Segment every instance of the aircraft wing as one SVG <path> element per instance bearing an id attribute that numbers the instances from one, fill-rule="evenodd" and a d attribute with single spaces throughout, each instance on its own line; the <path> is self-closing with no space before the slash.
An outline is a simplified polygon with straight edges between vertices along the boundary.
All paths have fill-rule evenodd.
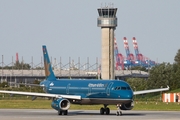
<path id="1" fill-rule="evenodd" d="M 148 90 L 136 91 L 135 90 L 133 94 L 136 95 L 148 93 L 158 92 L 162 91 L 166 91 L 169 90 L 169 86 L 167 86 L 167 88 L 154 89 Z"/>
<path id="2" fill-rule="evenodd" d="M 13 84 L 18 85 L 31 86 L 42 87 L 44 86 L 40 86 L 39 84 L 32 84 L 20 83 L 10 83 Z"/>
<path id="3" fill-rule="evenodd" d="M 23 95 L 37 97 L 45 97 L 56 98 L 60 98 L 75 99 L 80 100 L 81 98 L 81 96 L 75 95 L 66 95 L 56 94 L 42 93 L 31 92 L 27 92 L 13 91 L 8 91 L 0 90 L 0 93 L 8 93 L 13 95 L 14 94 Z"/>

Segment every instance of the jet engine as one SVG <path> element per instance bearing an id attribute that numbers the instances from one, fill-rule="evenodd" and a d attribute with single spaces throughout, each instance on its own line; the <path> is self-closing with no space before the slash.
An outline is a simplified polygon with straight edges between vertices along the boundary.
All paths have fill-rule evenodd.
<path id="1" fill-rule="evenodd" d="M 134 102 L 133 101 L 125 104 L 122 104 L 120 108 L 122 110 L 131 110 L 134 106 Z"/>
<path id="2" fill-rule="evenodd" d="M 68 99 L 59 98 L 59 99 L 52 100 L 54 101 L 51 103 L 51 107 L 55 109 L 56 110 L 63 110 L 64 111 L 69 109 L 70 105 L 70 103 Z"/>

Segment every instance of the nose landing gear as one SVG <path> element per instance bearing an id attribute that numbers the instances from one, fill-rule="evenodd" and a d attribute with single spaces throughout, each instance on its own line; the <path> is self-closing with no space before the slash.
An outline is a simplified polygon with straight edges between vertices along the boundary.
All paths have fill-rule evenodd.
<path id="1" fill-rule="evenodd" d="M 121 108 L 120 109 L 121 105 L 122 104 L 117 104 L 117 110 L 116 115 L 119 116 L 120 115 L 121 117 L 122 113 Z"/>

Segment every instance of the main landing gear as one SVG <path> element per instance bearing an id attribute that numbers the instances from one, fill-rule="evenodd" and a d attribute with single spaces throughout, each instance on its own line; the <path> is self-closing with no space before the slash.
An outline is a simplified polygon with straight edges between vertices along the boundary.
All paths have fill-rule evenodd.
<path id="1" fill-rule="evenodd" d="M 105 114 L 108 115 L 110 114 L 110 109 L 106 106 L 108 105 L 104 105 L 104 109 L 103 107 L 101 108 L 100 109 L 100 114 L 103 115 Z"/>
<path id="2" fill-rule="evenodd" d="M 110 114 L 110 109 L 106 106 L 108 105 L 104 104 L 104 107 L 100 108 L 100 114 L 103 115 L 105 114 L 108 115 Z M 120 109 L 121 105 L 122 104 L 117 104 L 117 110 L 116 114 L 117 116 L 121 116 L 122 114 L 121 107 Z"/>
<path id="3" fill-rule="evenodd" d="M 68 114 L 68 110 L 58 110 L 58 115 L 67 115 Z"/>

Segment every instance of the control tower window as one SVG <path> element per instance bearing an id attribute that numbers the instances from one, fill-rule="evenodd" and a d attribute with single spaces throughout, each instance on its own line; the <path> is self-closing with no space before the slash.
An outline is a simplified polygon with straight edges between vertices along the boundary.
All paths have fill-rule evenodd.
<path id="1" fill-rule="evenodd" d="M 98 9 L 99 16 L 106 18 L 112 17 L 116 17 L 116 13 L 117 9 L 111 8 L 101 8 L 103 9 Z"/>
<path id="2" fill-rule="evenodd" d="M 103 17 L 108 17 L 108 9 L 103 9 L 102 12 L 103 13 Z"/>
<path id="3" fill-rule="evenodd" d="M 98 9 L 99 16 L 102 16 L 102 13 L 101 9 Z"/>
<path id="4" fill-rule="evenodd" d="M 109 9 L 109 15 L 110 17 L 114 17 L 114 13 L 115 13 L 114 9 Z"/>

